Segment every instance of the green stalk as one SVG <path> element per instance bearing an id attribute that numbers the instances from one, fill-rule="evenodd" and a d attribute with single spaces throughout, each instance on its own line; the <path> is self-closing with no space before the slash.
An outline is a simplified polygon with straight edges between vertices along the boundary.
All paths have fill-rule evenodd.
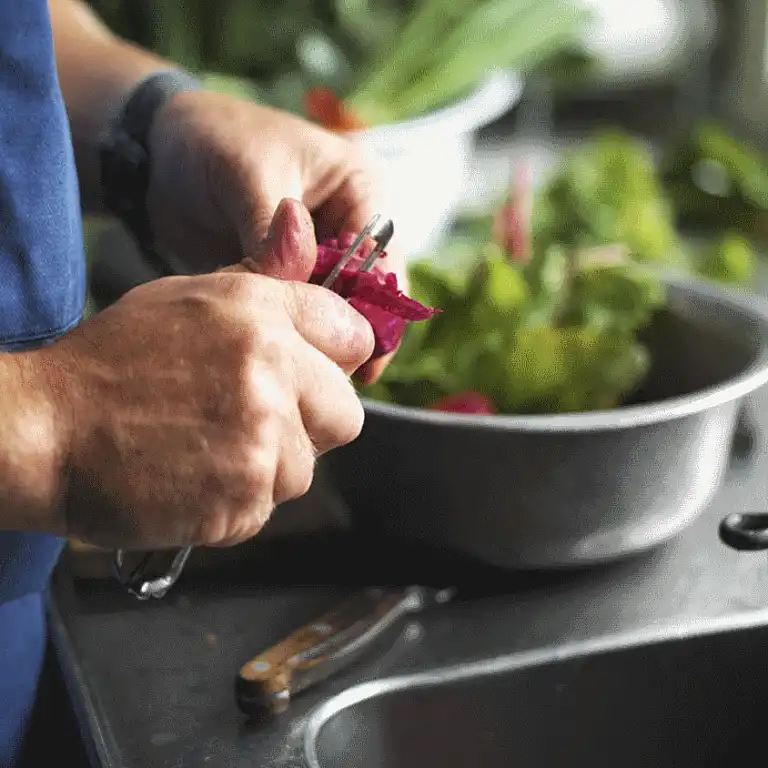
<path id="1" fill-rule="evenodd" d="M 408 84 L 414 74 L 424 67 L 424 63 L 439 50 L 443 38 L 474 4 L 475 0 L 423 0 L 410 15 L 397 39 L 382 52 L 357 87 L 345 101 L 349 107 L 355 111 L 363 109 L 372 102 L 382 102 Z"/>
<path id="2" fill-rule="evenodd" d="M 500 30 L 509 30 L 522 18 L 524 14 L 534 8 L 542 6 L 542 0 L 487 0 L 478 4 L 476 11 L 466 17 L 443 42 L 441 49 L 445 60 L 469 44 L 478 43 L 486 43 L 498 34 Z M 561 5 L 561 0 L 556 1 Z"/>
<path id="3" fill-rule="evenodd" d="M 415 113 L 422 113 L 458 97 L 480 81 L 493 69 L 511 69 L 526 70 L 560 50 L 573 40 L 585 13 L 554 0 L 554 2 L 540 2 L 519 17 L 514 26 L 514 34 L 505 29 L 497 30 L 495 35 L 474 41 L 465 40 L 462 47 L 448 54 L 442 66 L 435 67 L 411 87 L 403 92 L 389 107 L 395 119 L 401 119 Z"/>

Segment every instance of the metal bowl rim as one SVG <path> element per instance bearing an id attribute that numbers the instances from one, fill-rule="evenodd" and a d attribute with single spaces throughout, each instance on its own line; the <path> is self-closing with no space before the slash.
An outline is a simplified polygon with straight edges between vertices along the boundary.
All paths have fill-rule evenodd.
<path id="1" fill-rule="evenodd" d="M 758 296 L 731 289 L 722 288 L 685 277 L 663 275 L 665 285 L 678 295 L 710 300 L 721 305 L 732 314 L 753 322 L 760 327 L 761 340 L 754 359 L 743 372 L 718 384 L 678 397 L 608 410 L 575 413 L 530 415 L 490 415 L 456 414 L 385 403 L 367 398 L 361 398 L 367 416 L 443 429 L 494 432 L 562 433 L 619 430 L 652 425 L 698 414 L 744 398 L 768 382 L 768 300 Z"/>

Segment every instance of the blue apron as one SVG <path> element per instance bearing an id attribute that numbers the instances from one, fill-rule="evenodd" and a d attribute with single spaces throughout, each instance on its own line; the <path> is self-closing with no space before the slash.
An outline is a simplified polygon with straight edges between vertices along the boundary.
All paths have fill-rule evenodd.
<path id="1" fill-rule="evenodd" d="M 81 320 L 85 296 L 85 268 L 79 196 L 69 128 L 56 73 L 47 0 L 0 0 L 0 348 L 14 352 L 50 343 Z M 35 697 L 44 651 L 46 630 L 42 596 L 62 547 L 62 541 L 49 535 L 0 531 L 0 768 L 13 765 Z"/>

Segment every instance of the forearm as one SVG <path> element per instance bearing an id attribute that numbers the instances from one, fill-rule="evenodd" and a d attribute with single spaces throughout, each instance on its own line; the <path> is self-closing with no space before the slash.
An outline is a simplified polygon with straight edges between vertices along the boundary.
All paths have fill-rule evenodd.
<path id="1" fill-rule="evenodd" d="M 65 494 L 69 428 L 67 410 L 51 385 L 48 368 L 44 351 L 18 354 L 0 354 L 0 530 L 34 530 L 63 534 L 66 528 L 62 500 Z"/>
<path id="2" fill-rule="evenodd" d="M 59 76 L 73 134 L 84 207 L 92 211 L 101 210 L 101 194 L 99 180 L 98 138 L 108 122 L 115 114 L 126 95 L 138 82 L 151 73 L 169 66 L 167 62 L 114 36 L 97 17 L 86 3 L 79 0 L 49 0 Z"/>

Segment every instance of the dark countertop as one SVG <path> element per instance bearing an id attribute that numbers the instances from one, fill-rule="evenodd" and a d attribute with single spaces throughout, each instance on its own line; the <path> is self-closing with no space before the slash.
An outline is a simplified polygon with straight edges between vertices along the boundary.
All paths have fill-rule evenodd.
<path id="1" fill-rule="evenodd" d="M 293 537 L 256 548 L 244 565 L 205 574 L 186 574 L 165 601 L 144 604 L 122 595 L 112 583 L 74 582 L 61 570 L 54 579 L 51 606 L 58 649 L 88 739 L 102 765 L 138 768 L 215 765 L 229 768 L 301 765 L 299 742 L 304 715 L 321 701 L 353 683 L 383 675 L 432 667 L 681 620 L 740 614 L 768 606 L 768 565 L 764 555 L 734 553 L 718 541 L 717 525 L 728 512 L 765 509 L 768 505 L 768 389 L 747 401 L 758 430 L 754 454 L 734 462 L 712 506 L 680 537 L 651 553 L 608 566 L 574 572 L 539 574 L 504 573 L 457 561 L 418 548 L 390 542 L 366 542 L 342 533 Z M 423 631 L 414 641 L 399 640 L 381 654 L 346 671 L 295 700 L 289 712 L 268 723 L 249 725 L 235 706 L 233 681 L 238 668 L 254 655 L 331 606 L 357 586 L 388 584 L 459 585 L 457 600 L 418 617 Z"/>

